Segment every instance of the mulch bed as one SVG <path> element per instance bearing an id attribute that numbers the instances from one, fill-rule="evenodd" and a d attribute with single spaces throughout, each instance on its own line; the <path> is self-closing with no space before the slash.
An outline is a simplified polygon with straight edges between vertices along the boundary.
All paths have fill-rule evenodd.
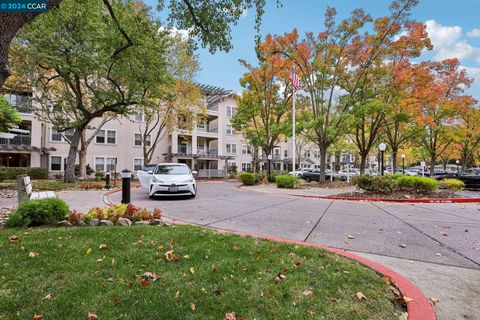
<path id="1" fill-rule="evenodd" d="M 336 197 L 347 197 L 363 199 L 367 198 L 394 199 L 430 199 L 453 198 L 458 198 L 462 197 L 458 195 L 453 192 L 454 191 L 445 190 L 438 190 L 428 194 L 413 193 L 399 192 L 394 192 L 390 194 L 385 194 L 366 192 L 353 192 L 341 193 L 334 196 Z"/>

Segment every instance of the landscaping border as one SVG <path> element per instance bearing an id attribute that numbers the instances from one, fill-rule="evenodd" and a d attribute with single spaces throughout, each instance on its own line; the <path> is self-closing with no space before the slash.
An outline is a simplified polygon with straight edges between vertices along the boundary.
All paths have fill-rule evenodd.
<path id="1" fill-rule="evenodd" d="M 410 281 L 398 273 L 382 265 L 344 250 L 332 248 L 331 247 L 305 242 L 270 236 L 265 236 L 218 228 L 206 227 L 221 233 L 227 233 L 239 235 L 245 237 L 251 237 L 279 242 L 305 246 L 323 249 L 333 253 L 337 254 L 366 266 L 384 276 L 389 277 L 392 281 L 404 295 L 413 300 L 407 302 L 408 320 L 436 320 L 436 316 L 432 306 L 420 290 Z M 169 224 L 182 225 L 192 225 L 183 221 L 173 219 L 169 219 Z M 121 191 L 121 189 L 117 189 L 104 193 L 104 197 L 113 205 L 108 196 L 114 193 Z"/>

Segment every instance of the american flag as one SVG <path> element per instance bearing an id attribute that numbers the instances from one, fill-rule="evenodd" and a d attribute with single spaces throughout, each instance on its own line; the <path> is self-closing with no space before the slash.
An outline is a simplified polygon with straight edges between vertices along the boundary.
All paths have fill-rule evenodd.
<path id="1" fill-rule="evenodd" d="M 293 66 L 291 74 L 289 75 L 289 79 L 290 79 L 295 90 L 298 90 L 300 87 L 300 79 L 296 73 L 295 68 L 295 66 Z"/>

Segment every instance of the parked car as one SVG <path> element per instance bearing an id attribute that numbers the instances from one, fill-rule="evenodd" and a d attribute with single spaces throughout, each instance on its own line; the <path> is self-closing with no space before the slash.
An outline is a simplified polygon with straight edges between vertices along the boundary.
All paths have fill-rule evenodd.
<path id="1" fill-rule="evenodd" d="M 470 168 L 457 173 L 459 174 L 455 177 L 458 179 L 464 182 L 465 183 L 465 187 L 469 189 L 480 189 L 480 168 Z"/>
<path id="2" fill-rule="evenodd" d="M 197 193 L 197 189 L 196 182 L 194 177 L 195 171 L 192 172 L 186 164 L 176 163 L 162 163 L 155 166 L 153 170 L 146 171 L 140 170 L 137 174 L 141 185 L 149 190 L 149 197 L 152 199 L 158 196 L 173 196 L 190 195 L 191 197 L 195 197 Z"/>
<path id="3" fill-rule="evenodd" d="M 309 172 L 310 172 L 314 169 L 308 168 L 303 168 L 303 169 L 292 171 L 287 174 L 292 175 L 297 177 L 300 178 L 302 178 L 304 173 Z"/>
<path id="4" fill-rule="evenodd" d="M 315 181 L 319 181 L 320 179 L 320 169 L 315 169 L 313 170 L 308 172 L 304 172 L 302 176 L 303 179 L 307 182 Z M 330 180 L 331 178 L 332 173 L 331 170 L 326 169 L 325 176 L 326 180 Z"/>
<path id="5" fill-rule="evenodd" d="M 396 172 L 394 173 L 399 174 L 404 174 L 410 176 L 414 176 L 419 174 L 418 170 L 412 169 L 406 169 L 404 170 L 400 168 L 397 168 Z M 421 171 L 420 174 L 421 176 Z"/>
<path id="6" fill-rule="evenodd" d="M 336 173 L 333 174 L 333 178 L 339 180 L 347 180 L 348 177 L 351 177 L 360 175 L 360 170 L 356 168 L 348 168 L 350 169 L 345 169 L 341 170 Z"/>
<path id="7" fill-rule="evenodd" d="M 434 174 L 433 178 L 437 179 L 441 179 L 455 176 L 455 173 L 453 172 L 441 169 L 434 169 Z M 426 169 L 424 173 L 424 174 L 426 177 L 430 177 L 430 170 L 428 169 Z M 418 175 L 422 175 L 422 174 L 421 170 L 418 174 Z"/>

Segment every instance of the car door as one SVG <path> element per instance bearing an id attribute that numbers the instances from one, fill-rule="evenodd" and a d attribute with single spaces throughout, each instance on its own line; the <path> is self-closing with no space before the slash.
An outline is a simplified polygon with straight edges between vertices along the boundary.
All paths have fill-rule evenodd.
<path id="1" fill-rule="evenodd" d="M 150 188 L 151 181 L 153 177 L 153 174 L 145 171 L 139 170 L 137 173 L 138 178 L 140 183 L 142 187 L 146 188 Z"/>

